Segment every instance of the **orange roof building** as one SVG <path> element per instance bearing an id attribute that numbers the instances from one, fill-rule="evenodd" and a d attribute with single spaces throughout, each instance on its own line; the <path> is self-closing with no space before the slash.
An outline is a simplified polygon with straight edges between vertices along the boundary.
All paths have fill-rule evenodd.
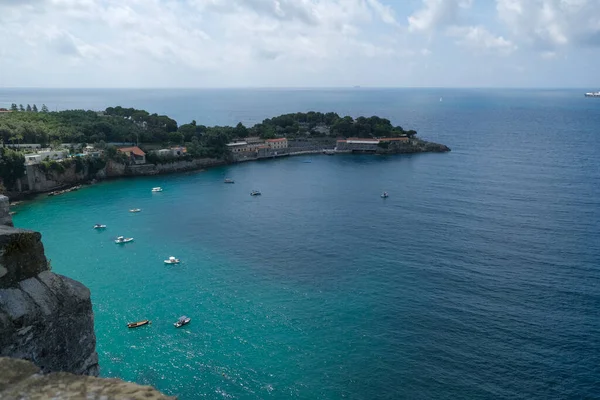
<path id="1" fill-rule="evenodd" d="M 129 147 L 119 148 L 118 150 L 123 153 L 127 155 L 135 164 L 144 164 L 146 163 L 145 156 L 146 154 L 140 148 L 136 146 L 131 146 L 133 147 Z"/>

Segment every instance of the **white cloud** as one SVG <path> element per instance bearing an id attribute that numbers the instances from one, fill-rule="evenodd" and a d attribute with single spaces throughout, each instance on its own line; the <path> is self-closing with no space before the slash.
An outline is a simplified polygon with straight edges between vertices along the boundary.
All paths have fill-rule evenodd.
<path id="1" fill-rule="evenodd" d="M 138 76 L 153 77 L 170 70 L 169 75 L 162 76 L 163 84 L 174 84 L 198 72 L 194 80 L 201 80 L 203 85 L 218 85 L 223 78 L 254 73 L 268 77 L 266 70 L 286 70 L 278 75 L 301 74 L 305 70 L 323 69 L 360 58 L 381 60 L 406 56 L 406 49 L 395 49 L 394 31 L 388 31 L 385 38 L 362 34 L 365 30 L 378 28 L 381 22 L 396 30 L 396 24 L 393 9 L 377 0 L 30 0 L 19 3 L 0 0 L 0 33 L 10 48 L 3 48 L 3 55 L 8 52 L 13 66 L 15 60 L 27 58 L 30 63 L 38 62 L 48 69 L 65 67 L 61 60 L 80 60 L 74 67 L 100 71 L 115 71 L 118 64 L 128 71 L 141 67 Z M 16 67 L 4 66 L 0 59 L 0 68 L 5 71 Z"/>
<path id="2" fill-rule="evenodd" d="M 367 2 L 380 17 L 383 22 L 390 24 L 396 25 L 397 23 L 394 12 L 390 6 L 383 5 L 382 3 L 377 0 L 367 0 Z"/>
<path id="3" fill-rule="evenodd" d="M 505 55 L 510 53 L 516 49 L 516 46 L 510 41 L 501 36 L 495 36 L 482 26 L 472 26 L 460 27 L 456 26 L 448 29 L 447 34 L 452 37 L 456 38 L 458 44 L 475 49 L 500 53 Z"/>
<path id="4" fill-rule="evenodd" d="M 600 0 L 496 0 L 496 6 L 499 18 L 505 23 L 515 37 L 532 46 L 547 51 L 569 45 L 586 45 L 596 46 L 600 45 Z"/>
<path id="5" fill-rule="evenodd" d="M 466 0 L 257 0 L 0 0 L 0 86 L 111 87 L 330 86 L 364 85 L 393 86 L 419 85 L 434 86 L 472 84 L 470 76 L 483 68 L 477 64 L 489 61 L 481 78 L 493 77 L 492 85 L 510 81 L 512 75 L 493 73 L 506 70 L 513 64 L 527 66 L 527 71 L 536 71 L 538 63 L 559 69 L 568 50 L 569 68 L 580 66 L 582 73 L 571 74 L 580 80 L 598 74 L 592 68 L 600 63 L 600 57 L 589 47 L 600 42 L 600 0 L 499 0 L 495 2 Z M 470 63 L 456 63 L 457 46 L 478 54 Z M 504 59 L 495 57 L 496 53 L 505 54 Z M 545 61 L 554 56 L 555 62 Z"/>
<path id="6" fill-rule="evenodd" d="M 423 8 L 408 17 L 409 30 L 414 32 L 419 31 L 430 32 L 450 25 L 454 25 L 458 22 L 461 9 L 466 9 L 470 8 L 472 4 L 472 0 L 423 0 Z"/>

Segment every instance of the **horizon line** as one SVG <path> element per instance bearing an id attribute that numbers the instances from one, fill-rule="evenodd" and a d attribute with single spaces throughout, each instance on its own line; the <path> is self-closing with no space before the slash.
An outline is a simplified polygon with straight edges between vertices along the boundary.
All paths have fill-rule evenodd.
<path id="1" fill-rule="evenodd" d="M 531 90 L 535 89 L 542 90 L 589 90 L 590 87 L 534 86 L 508 86 L 504 87 L 492 86 L 391 86 L 373 86 L 355 85 L 353 86 L 246 86 L 224 87 L 181 87 L 177 86 L 167 87 L 71 87 L 49 87 L 27 86 L 0 86 L 0 90 L 102 90 L 298 90 L 365 89 L 439 89 L 446 90 L 450 89 L 471 90 Z"/>

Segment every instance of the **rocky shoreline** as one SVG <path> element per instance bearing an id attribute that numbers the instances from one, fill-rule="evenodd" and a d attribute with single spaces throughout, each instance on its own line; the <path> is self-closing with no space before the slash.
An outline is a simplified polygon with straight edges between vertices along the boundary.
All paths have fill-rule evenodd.
<path id="1" fill-rule="evenodd" d="M 31 199 L 43 194 L 54 196 L 74 191 L 102 180 L 159 175 L 186 172 L 201 171 L 209 168 L 251 161 L 256 161 L 266 159 L 297 156 L 307 154 L 376 154 L 383 155 L 429 153 L 442 153 L 451 151 L 449 147 L 441 144 L 416 139 L 408 143 L 392 143 L 387 147 L 377 147 L 375 151 L 348 150 L 336 151 L 333 146 L 322 147 L 318 150 L 313 147 L 304 146 L 300 147 L 291 147 L 276 154 L 267 156 L 228 160 L 222 159 L 199 159 L 175 161 L 159 164 L 126 165 L 109 160 L 104 168 L 91 176 L 85 171 L 77 173 L 68 169 L 62 174 L 44 172 L 35 177 L 37 187 L 33 190 L 21 192 L 9 192 L 8 196 L 11 200 L 13 205 L 19 201 Z M 32 174 L 36 175 L 37 171 Z"/>

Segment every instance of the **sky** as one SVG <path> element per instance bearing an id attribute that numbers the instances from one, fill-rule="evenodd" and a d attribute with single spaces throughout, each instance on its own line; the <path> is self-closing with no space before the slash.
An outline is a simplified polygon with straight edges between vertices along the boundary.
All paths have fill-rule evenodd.
<path id="1" fill-rule="evenodd" d="M 130 88 L 291 87 L 572 87 L 600 90 L 600 0 L 0 0 L 0 87 Z"/>

